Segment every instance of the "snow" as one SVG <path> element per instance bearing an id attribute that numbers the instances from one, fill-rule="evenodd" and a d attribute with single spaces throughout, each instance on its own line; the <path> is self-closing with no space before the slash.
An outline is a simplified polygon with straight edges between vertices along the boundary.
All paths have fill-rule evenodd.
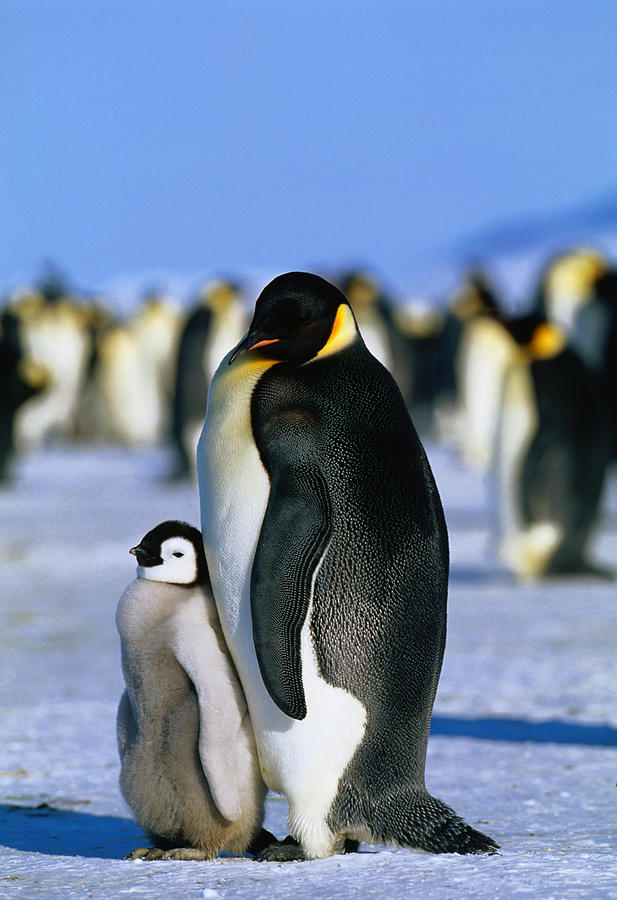
<path id="1" fill-rule="evenodd" d="M 445 448 L 428 447 L 444 502 L 450 530 L 452 557 L 448 644 L 436 705 L 427 766 L 427 787 L 503 846 L 494 857 L 435 856 L 385 847 L 362 847 L 362 853 L 305 863 L 259 864 L 250 859 L 222 858 L 207 862 L 126 862 L 122 856 L 145 840 L 119 795 L 114 713 L 123 686 L 113 612 L 121 593 L 135 571 L 128 549 L 159 520 L 180 517 L 199 524 L 197 488 L 164 481 L 169 461 L 163 449 L 129 451 L 117 448 L 47 448 L 19 462 L 15 483 L 0 494 L 0 845 L 0 897 L 189 898 L 351 897 L 386 898 L 412 895 L 427 898 L 530 896 L 536 898 L 617 897 L 617 788 L 617 627 L 615 583 L 597 580 L 553 581 L 538 585 L 516 585 L 492 556 L 488 483 L 466 470 Z M 597 560 L 614 566 L 617 559 L 617 481 L 611 480 L 594 548 Z M 268 797 L 266 827 L 282 837 L 285 833 L 286 801 L 273 795 Z"/>

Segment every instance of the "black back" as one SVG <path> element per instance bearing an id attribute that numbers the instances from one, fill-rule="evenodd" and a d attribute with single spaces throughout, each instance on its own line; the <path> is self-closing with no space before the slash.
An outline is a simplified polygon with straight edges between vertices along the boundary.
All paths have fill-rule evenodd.
<path id="1" fill-rule="evenodd" d="M 441 504 L 428 461 L 393 378 L 357 338 L 348 348 L 300 367 L 288 362 L 275 365 L 259 380 L 252 398 L 252 416 L 255 439 L 271 481 L 271 491 L 253 571 L 252 596 L 254 620 L 267 622 L 255 632 L 257 653 L 269 654 L 279 606 L 291 618 L 293 628 L 277 641 L 297 641 L 307 603 L 304 593 L 318 559 L 327 549 L 315 581 L 311 627 L 320 672 L 327 682 L 350 692 L 364 704 L 368 713 L 367 736 L 352 762 L 354 784 L 370 779 L 377 770 L 386 785 L 422 778 L 430 715 L 442 661 L 445 638 L 448 557 L 447 534 Z M 292 688 L 292 698 L 301 719 L 303 698 Z M 280 520 L 284 506 L 294 512 Z"/>
<path id="2" fill-rule="evenodd" d="M 34 386 L 29 383 L 20 370 L 20 365 L 26 358 L 20 335 L 19 319 L 11 312 L 6 309 L 0 317 L 0 482 L 7 480 L 10 472 L 10 465 L 15 452 L 14 439 L 14 425 L 16 412 L 22 404 L 40 391 L 42 386 Z"/>
<path id="3" fill-rule="evenodd" d="M 596 518 L 610 452 L 610 434 L 607 420 L 592 376 L 576 353 L 567 348 L 553 357 L 533 360 L 530 365 L 538 416 L 538 427 L 526 454 L 521 474 L 520 501 L 523 520 L 526 524 L 550 520 L 559 522 L 564 528 L 564 538 L 557 557 L 551 564 L 551 571 L 576 570 L 582 563 L 589 532 Z"/>
<path id="4" fill-rule="evenodd" d="M 209 385 L 204 364 L 205 351 L 212 325 L 212 310 L 202 305 L 193 311 L 188 318 L 181 335 L 177 354 L 176 371 L 172 413 L 171 437 L 178 459 L 179 472 L 189 472 L 190 462 L 184 442 L 185 426 L 204 419 Z"/>

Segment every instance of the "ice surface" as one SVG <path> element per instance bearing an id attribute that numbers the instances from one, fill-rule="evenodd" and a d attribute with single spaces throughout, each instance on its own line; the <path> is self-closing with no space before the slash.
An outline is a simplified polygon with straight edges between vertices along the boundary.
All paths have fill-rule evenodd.
<path id="1" fill-rule="evenodd" d="M 452 559 L 448 644 L 436 705 L 427 768 L 427 787 L 502 845 L 500 856 L 488 857 L 434 856 L 390 848 L 364 846 L 359 854 L 306 863 L 258 864 L 251 860 L 224 858 L 208 862 L 125 862 L 122 855 L 145 841 L 119 795 L 114 715 L 122 684 L 114 612 L 118 598 L 135 571 L 128 549 L 153 525 L 167 518 L 184 518 L 198 525 L 197 488 L 163 481 L 169 461 L 163 450 L 82 449 L 55 447 L 30 456 L 18 466 L 16 483 L 0 493 L 0 898 L 74 897 L 217 898 L 326 897 L 330 898 L 419 896 L 429 898 L 530 896 L 536 898 L 617 897 L 617 590 L 615 583 L 589 580 L 557 581 L 535 586 L 517 586 L 492 557 L 488 484 L 466 470 L 445 448 L 428 448 L 450 523 Z M 594 547 L 596 559 L 617 567 L 617 482 L 612 480 Z M 268 798 L 266 828 L 285 835 L 286 802 L 273 795 Z"/>

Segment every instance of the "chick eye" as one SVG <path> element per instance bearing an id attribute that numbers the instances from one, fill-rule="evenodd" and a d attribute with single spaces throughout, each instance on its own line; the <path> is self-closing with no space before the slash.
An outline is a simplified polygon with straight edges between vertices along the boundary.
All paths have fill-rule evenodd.
<path id="1" fill-rule="evenodd" d="M 184 553 L 179 551 L 175 551 L 172 555 L 175 557 L 179 558 L 184 556 Z"/>

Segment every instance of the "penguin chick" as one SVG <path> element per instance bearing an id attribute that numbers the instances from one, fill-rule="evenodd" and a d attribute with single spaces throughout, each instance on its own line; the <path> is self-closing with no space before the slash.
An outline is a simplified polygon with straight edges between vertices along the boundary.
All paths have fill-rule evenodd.
<path id="1" fill-rule="evenodd" d="M 123 671 L 126 685 L 117 714 L 117 740 L 121 762 L 120 789 L 138 824 L 150 833 L 156 848 L 139 848 L 126 857 L 130 859 L 207 859 L 224 850 L 231 853 L 258 852 L 273 839 L 261 829 L 266 788 L 261 778 L 252 728 L 246 702 L 227 650 L 212 597 L 200 531 L 184 522 L 167 521 L 156 526 L 130 552 L 138 559 L 137 578 L 127 587 L 117 606 L 116 622 L 121 641 Z"/>

